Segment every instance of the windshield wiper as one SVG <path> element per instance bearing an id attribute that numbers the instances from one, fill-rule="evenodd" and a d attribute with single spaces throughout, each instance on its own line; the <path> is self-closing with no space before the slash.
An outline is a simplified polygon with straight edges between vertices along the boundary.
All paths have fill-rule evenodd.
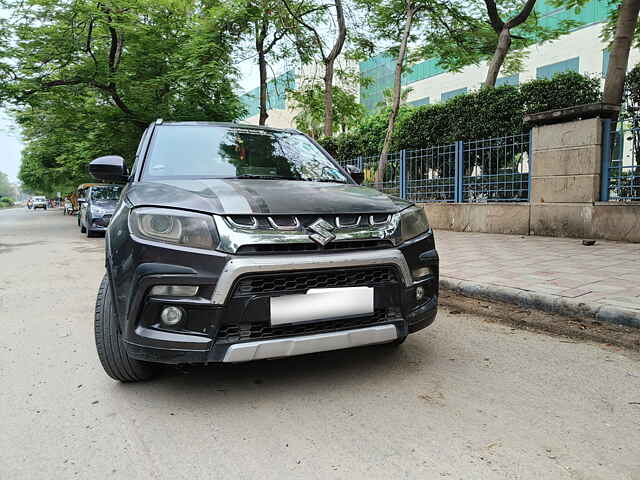
<path id="1" fill-rule="evenodd" d="M 310 181 L 328 183 L 338 183 L 343 184 L 347 183 L 347 182 L 335 179 L 321 178 L 308 178 L 304 180 Z"/>
<path id="2" fill-rule="evenodd" d="M 301 180 L 298 178 L 284 176 L 272 175 L 246 174 L 242 174 L 232 177 L 228 177 L 235 179 L 256 179 L 279 180 Z"/>

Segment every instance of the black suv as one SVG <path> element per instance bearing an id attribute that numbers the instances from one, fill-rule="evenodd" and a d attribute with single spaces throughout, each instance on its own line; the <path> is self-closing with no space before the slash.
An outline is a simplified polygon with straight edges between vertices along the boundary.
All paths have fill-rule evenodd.
<path id="1" fill-rule="evenodd" d="M 244 125 L 201 122 L 163 122 L 159 119 L 144 132 L 131 173 L 120 156 L 106 156 L 90 162 L 90 173 L 102 181 L 127 181 L 106 233 L 106 272 L 98 293 L 95 317 L 95 332 L 98 355 L 107 374 L 120 381 L 136 381 L 151 377 L 154 364 L 205 364 L 209 362 L 236 362 L 296 355 L 373 344 L 401 344 L 408 334 L 430 325 L 436 316 L 438 289 L 438 256 L 424 210 L 408 202 L 360 185 L 363 173 L 352 165 L 343 170 L 316 142 L 298 131 Z"/>

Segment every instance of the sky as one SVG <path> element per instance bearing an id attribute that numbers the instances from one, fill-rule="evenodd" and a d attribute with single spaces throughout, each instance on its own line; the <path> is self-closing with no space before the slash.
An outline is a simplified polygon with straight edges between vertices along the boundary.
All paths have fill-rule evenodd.
<path id="1" fill-rule="evenodd" d="M 12 120 L 8 117 L 4 111 L 0 110 L 0 170 L 8 175 L 10 182 L 18 182 L 17 176 L 20 166 L 20 156 L 23 144 L 20 138 L 18 129 Z"/>

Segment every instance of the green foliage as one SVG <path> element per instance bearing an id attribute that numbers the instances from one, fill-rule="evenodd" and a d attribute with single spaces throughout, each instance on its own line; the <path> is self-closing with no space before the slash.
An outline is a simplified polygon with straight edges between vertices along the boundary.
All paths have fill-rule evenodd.
<path id="1" fill-rule="evenodd" d="M 0 207 L 5 206 L 13 206 L 14 204 L 15 203 L 13 199 L 8 197 L 3 197 L 1 198 L 0 199 Z"/>
<path id="2" fill-rule="evenodd" d="M 0 197 L 8 197 L 14 193 L 14 189 L 10 182 L 6 173 L 0 171 Z"/>
<path id="3" fill-rule="evenodd" d="M 84 0 L 61 2 L 54 0 L 0 0 L 0 6 L 13 14 L 1 27 L 0 42 L 6 62 L 0 64 L 0 104 L 12 108 L 26 143 L 20 177 L 26 188 L 51 194 L 57 191 L 72 191 L 77 184 L 89 179 L 86 170 L 87 163 L 97 155 L 120 154 L 131 164 L 139 138 L 146 125 L 156 119 L 229 121 L 238 118 L 244 110 L 234 91 L 234 71 L 230 55 L 237 38 L 227 28 L 224 20 L 208 16 L 213 4 L 181 0 L 126 0 L 117 4 Z"/>
<path id="4" fill-rule="evenodd" d="M 625 116 L 637 116 L 640 108 L 640 64 L 638 64 L 627 73 L 625 80 L 625 103 L 626 109 Z"/>
<path id="5" fill-rule="evenodd" d="M 498 44 L 498 34 L 491 24 L 484 1 L 480 0 L 453 0 L 451 4 L 457 7 L 434 12 L 431 27 L 422 38 L 423 42 L 417 53 L 424 58 L 439 57 L 439 66 L 449 71 L 458 71 L 467 66 L 491 60 Z M 509 75 L 522 70 L 527 48 L 534 44 L 554 39 L 580 25 L 575 20 L 562 20 L 553 28 L 545 27 L 540 20 L 540 16 L 533 11 L 525 21 L 512 30 L 511 45 L 502 70 L 503 74 Z M 501 19 L 506 22 L 523 8 L 523 0 L 500 0 L 495 2 Z"/>
<path id="6" fill-rule="evenodd" d="M 463 95 L 459 95 L 444 103 L 414 107 L 405 105 L 401 108 L 394 132 L 391 150 L 426 148 L 451 143 L 458 140 L 474 140 L 516 134 L 524 131 L 523 114 L 596 102 L 600 96 L 598 80 L 572 72 L 555 75 L 551 80 L 541 79 L 531 80 L 518 87 L 507 85 L 495 88 L 485 88 Z M 387 110 L 365 118 L 358 128 L 332 139 L 322 139 L 321 144 L 337 159 L 343 161 L 351 160 L 359 156 L 377 156 L 382 148 L 389 114 Z"/>
<path id="7" fill-rule="evenodd" d="M 318 138 L 322 136 L 324 129 L 325 110 L 323 85 L 318 83 L 307 84 L 303 89 L 289 91 L 288 96 L 293 102 L 293 107 L 300 110 L 294 118 L 296 128 L 308 134 L 314 138 Z M 333 120 L 335 129 L 343 133 L 356 126 L 364 117 L 364 109 L 354 94 L 338 86 L 333 86 Z"/>
<path id="8" fill-rule="evenodd" d="M 551 79 L 539 79 L 525 83 L 520 88 L 523 98 L 525 113 L 533 113 L 562 108 L 571 106 L 598 102 L 601 96 L 600 89 L 600 82 L 598 78 L 582 75 L 576 72 L 565 72 L 557 74 Z"/>

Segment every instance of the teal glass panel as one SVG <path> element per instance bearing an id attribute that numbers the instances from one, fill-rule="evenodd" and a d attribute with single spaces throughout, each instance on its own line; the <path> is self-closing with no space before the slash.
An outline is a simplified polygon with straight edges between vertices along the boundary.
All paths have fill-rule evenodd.
<path id="1" fill-rule="evenodd" d="M 457 89 L 441 93 L 441 101 L 444 102 L 459 95 L 461 95 L 467 93 L 467 88 L 465 87 L 463 88 Z"/>
<path id="2" fill-rule="evenodd" d="M 519 83 L 519 74 L 515 74 L 510 76 L 500 77 L 496 80 L 496 86 L 509 85 L 517 86 Z"/>
<path id="3" fill-rule="evenodd" d="M 579 72 L 579 57 L 576 57 L 563 61 L 539 67 L 536 70 L 536 78 L 540 79 L 545 78 L 549 79 L 553 77 L 553 75 L 567 71 L 572 71 Z"/>

